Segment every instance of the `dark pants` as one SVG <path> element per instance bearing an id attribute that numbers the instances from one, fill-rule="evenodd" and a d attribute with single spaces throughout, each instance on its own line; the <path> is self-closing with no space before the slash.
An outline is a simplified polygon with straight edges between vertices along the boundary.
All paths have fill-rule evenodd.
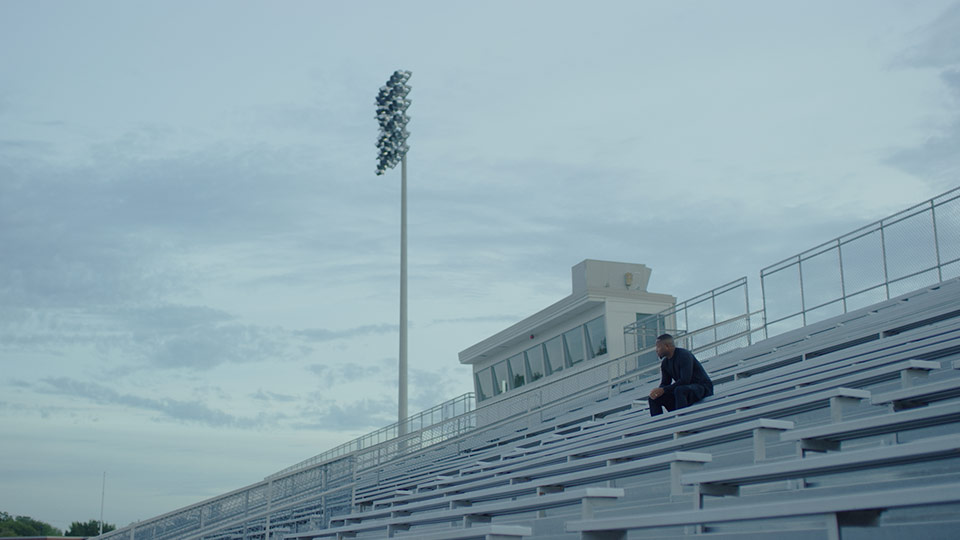
<path id="1" fill-rule="evenodd" d="M 656 399 L 652 399 L 648 398 L 651 416 L 656 416 L 662 414 L 664 407 L 668 412 L 687 407 L 703 399 L 708 393 L 708 389 L 704 386 L 697 384 L 676 386 L 671 390 L 666 390 L 663 395 Z"/>

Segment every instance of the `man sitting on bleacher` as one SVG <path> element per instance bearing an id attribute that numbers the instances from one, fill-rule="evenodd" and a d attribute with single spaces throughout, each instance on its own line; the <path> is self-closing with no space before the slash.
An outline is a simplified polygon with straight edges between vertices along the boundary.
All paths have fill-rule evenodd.
<path id="1" fill-rule="evenodd" d="M 661 381 L 659 387 L 653 389 L 649 395 L 650 416 L 662 414 L 664 407 L 671 411 L 689 406 L 713 394 L 713 384 L 703 367 L 691 352 L 685 349 L 675 347 L 673 337 L 669 334 L 663 334 L 656 339 L 656 351 L 661 360 Z"/>

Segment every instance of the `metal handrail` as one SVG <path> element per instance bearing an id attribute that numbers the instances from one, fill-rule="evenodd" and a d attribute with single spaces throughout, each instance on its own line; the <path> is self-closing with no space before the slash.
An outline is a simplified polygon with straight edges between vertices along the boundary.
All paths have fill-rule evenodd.
<path id="1" fill-rule="evenodd" d="M 272 479 L 342 457 L 358 451 L 374 447 L 383 443 L 397 439 L 397 435 L 390 436 L 380 439 L 379 434 L 399 433 L 400 422 L 396 422 L 347 442 L 329 450 L 270 475 L 266 479 Z M 468 392 L 409 417 L 402 422 L 409 425 L 405 437 L 410 438 L 423 430 L 448 420 L 443 418 L 439 421 L 424 425 L 422 419 L 428 415 L 432 416 L 436 412 L 443 413 L 444 409 L 451 407 L 456 411 L 457 404 L 464 403 L 464 414 L 475 409 L 475 392 Z M 414 431 L 408 429 L 420 418 L 420 428 Z M 364 443 L 375 439 L 379 439 L 374 443 Z M 454 418 L 461 415 L 454 415 Z"/>
<path id="2" fill-rule="evenodd" d="M 781 272 L 789 279 L 795 271 L 796 286 L 799 291 L 799 298 L 786 309 L 774 314 L 775 318 L 765 317 L 765 328 L 799 317 L 798 328 L 809 324 L 809 316 L 819 310 L 835 304 L 841 314 L 850 311 L 850 302 L 859 295 L 877 291 L 886 299 L 891 298 L 891 286 L 929 274 L 927 281 L 931 283 L 943 281 L 945 268 L 960 262 L 960 258 L 950 258 L 943 253 L 941 233 L 938 229 L 938 209 L 960 199 L 960 186 L 937 196 L 837 237 L 760 269 L 761 291 L 765 310 L 768 305 L 768 299 L 775 298 L 768 289 L 767 280 Z M 922 229 L 931 235 L 929 239 L 933 243 L 923 243 L 928 249 L 932 247 L 935 258 L 929 264 L 901 275 L 890 276 L 890 253 L 906 253 L 899 250 L 900 245 L 895 241 L 891 244 L 885 233 L 893 226 L 905 221 L 929 213 L 929 228 Z M 883 270 L 883 278 L 854 290 L 848 289 L 844 261 L 845 247 L 873 234 L 879 234 L 879 255 Z M 810 260 L 836 251 L 835 272 L 830 278 L 839 289 L 826 300 L 818 300 L 815 305 L 807 305 L 808 300 L 804 292 L 805 284 L 809 285 L 804 275 L 805 264 Z"/>
<path id="3" fill-rule="evenodd" d="M 359 453 L 376 452 L 389 445 L 397 445 L 399 449 L 402 445 L 397 443 L 414 441 L 425 431 L 447 424 L 464 425 L 463 420 L 473 414 L 475 409 L 474 392 L 468 392 L 410 417 L 404 421 L 412 423 L 420 418 L 420 429 L 408 433 L 401 438 L 395 437 L 370 445 L 345 451 L 348 447 L 361 445 L 363 440 L 372 440 L 374 435 L 395 430 L 399 423 L 395 423 L 343 444 L 271 475 L 261 481 L 213 498 L 203 501 L 106 533 L 98 538 L 107 539 L 123 535 L 131 531 L 160 524 L 165 520 L 179 516 L 188 516 L 196 512 L 203 514 L 204 509 L 221 503 L 239 495 L 252 493 L 256 489 L 270 489 L 271 485 L 286 478 L 345 459 L 354 459 Z M 303 499 L 301 492 L 293 501 L 286 498 L 273 500 L 268 493 L 267 502 L 258 504 L 255 509 L 246 508 L 240 518 L 234 515 L 205 523 L 202 517 L 200 526 L 187 533 L 179 530 L 177 538 L 200 538 L 206 533 L 236 524 L 263 518 L 277 511 L 293 507 Z M 459 405 L 464 409 L 460 414 L 425 425 L 422 420 L 446 409 L 458 410 Z M 329 493 L 340 491 L 351 485 L 351 481 L 334 485 L 308 490 Z M 393 459 L 405 452 L 394 452 L 388 459 Z M 411 453 L 420 449 L 410 445 Z M 467 430 L 450 435 L 458 436 Z"/>

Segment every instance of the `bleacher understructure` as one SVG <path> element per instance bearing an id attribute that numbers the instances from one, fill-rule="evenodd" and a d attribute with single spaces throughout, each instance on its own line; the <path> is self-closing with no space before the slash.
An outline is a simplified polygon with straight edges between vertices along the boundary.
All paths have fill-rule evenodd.
<path id="1" fill-rule="evenodd" d="M 294 489 L 288 501 L 256 515 L 244 509 L 216 528 L 203 526 L 204 507 L 197 507 L 199 524 L 169 521 L 169 529 L 128 527 L 101 537 L 133 540 L 170 538 L 311 540 L 324 538 L 499 539 L 547 538 L 596 540 L 642 538 L 760 539 L 901 539 L 910 535 L 934 540 L 960 538 L 960 278 L 943 279 L 932 285 L 796 329 L 702 361 L 715 383 L 715 395 L 688 408 L 651 418 L 645 396 L 660 377 L 652 371 L 616 380 L 616 389 L 544 414 L 519 414 L 491 425 L 457 431 L 436 444 L 401 453 L 374 466 L 351 468 L 333 488 L 331 473 L 318 469 L 315 486 Z M 349 463 L 349 457 L 330 463 Z"/>

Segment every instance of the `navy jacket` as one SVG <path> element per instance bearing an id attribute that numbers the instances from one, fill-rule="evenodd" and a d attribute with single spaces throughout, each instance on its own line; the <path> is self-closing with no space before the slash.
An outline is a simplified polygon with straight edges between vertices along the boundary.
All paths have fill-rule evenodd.
<path id="1" fill-rule="evenodd" d="M 676 347 L 672 358 L 663 358 L 660 367 L 662 376 L 659 387 L 663 388 L 668 391 L 679 385 L 698 384 L 707 388 L 706 396 L 713 395 L 713 384 L 703 367 L 691 352 L 685 349 Z"/>

